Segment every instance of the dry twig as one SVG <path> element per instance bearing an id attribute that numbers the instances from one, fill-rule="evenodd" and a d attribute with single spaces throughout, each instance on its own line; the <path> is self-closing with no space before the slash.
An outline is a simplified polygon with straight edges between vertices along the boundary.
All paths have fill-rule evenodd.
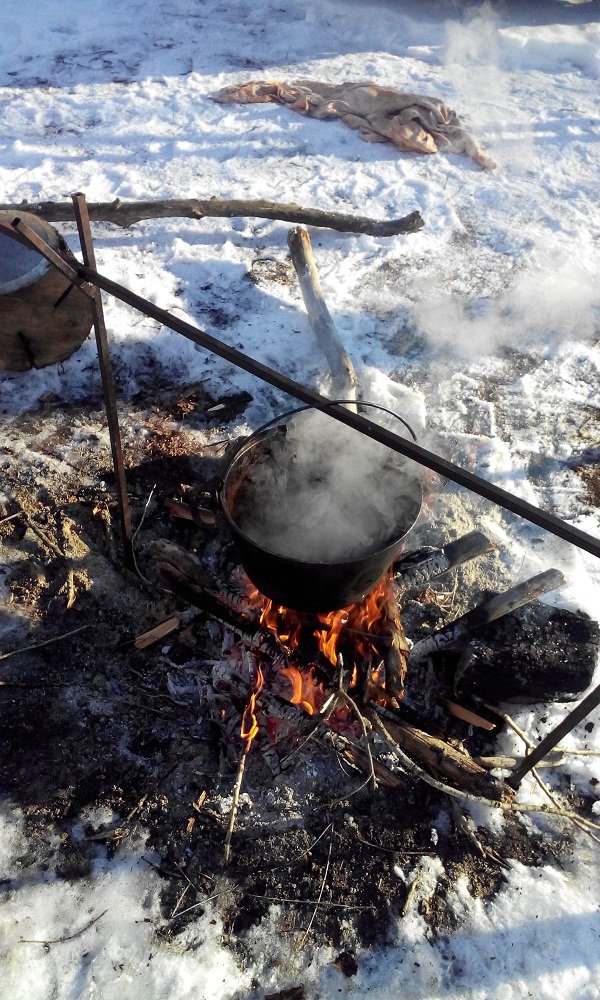
<path id="1" fill-rule="evenodd" d="M 87 923 L 77 931 L 69 935 L 64 935 L 58 938 L 46 940 L 44 939 L 20 939 L 19 943 L 37 943 L 45 945 L 49 945 L 66 942 L 78 938 L 102 918 L 109 910 L 106 909 Z"/>
<path id="2" fill-rule="evenodd" d="M 20 653 L 26 652 L 40 648 L 50 644 L 55 643 L 81 632 L 86 629 L 90 628 L 91 624 L 87 624 L 59 636 L 37 643 L 26 646 L 20 648 L 0 655 L 0 661 L 7 659 Z"/>
<path id="3" fill-rule="evenodd" d="M 321 887 L 318 898 L 315 904 L 315 908 L 305 932 L 298 946 L 299 950 L 302 949 L 311 930 L 318 908 L 322 902 L 322 897 L 325 889 L 330 865 L 332 851 L 334 827 L 332 823 L 331 828 L 329 847 L 327 860 L 323 876 Z"/>
<path id="4" fill-rule="evenodd" d="M 531 769 L 532 776 L 542 791 L 557 810 L 579 829 L 596 842 L 600 844 L 600 838 L 595 835 L 587 826 L 587 822 L 568 810 L 566 810 L 551 788 L 543 780 L 539 774 L 537 768 L 539 764 Z M 534 749 L 536 745 L 518 725 L 508 713 L 501 713 L 507 724 L 521 739 L 528 750 Z"/>

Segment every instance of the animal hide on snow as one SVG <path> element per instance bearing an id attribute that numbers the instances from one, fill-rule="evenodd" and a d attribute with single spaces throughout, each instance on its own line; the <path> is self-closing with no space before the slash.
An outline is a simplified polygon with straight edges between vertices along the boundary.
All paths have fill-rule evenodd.
<path id="1" fill-rule="evenodd" d="M 301 80 L 290 83 L 279 81 L 254 81 L 224 88 L 211 98 L 218 103 L 280 103 L 301 114 L 318 119 L 339 119 L 352 128 L 359 130 L 364 140 L 374 142 L 392 142 L 399 150 L 433 154 L 439 150 L 466 154 L 484 169 L 493 169 L 495 164 L 476 140 L 463 128 L 457 115 L 439 100 L 422 95 L 407 93 L 372 83 L 347 83 L 336 85 L 321 82 Z"/>

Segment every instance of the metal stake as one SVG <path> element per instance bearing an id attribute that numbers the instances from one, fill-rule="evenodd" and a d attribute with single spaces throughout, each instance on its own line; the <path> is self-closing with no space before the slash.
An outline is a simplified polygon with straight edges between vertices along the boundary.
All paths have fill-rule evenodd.
<path id="1" fill-rule="evenodd" d="M 528 754 L 524 758 L 507 780 L 507 784 L 516 790 L 524 776 L 551 750 L 558 745 L 561 739 L 566 735 L 595 708 L 600 704 L 600 685 L 598 685 L 558 725 Z"/>
<path id="2" fill-rule="evenodd" d="M 100 369 L 117 490 L 117 495 L 121 522 L 123 551 L 125 564 L 131 570 L 135 570 L 131 518 L 127 494 L 127 488 L 116 400 L 116 394 L 100 289 L 94 285 L 94 294 L 90 301 Z M 85 266 L 96 268 L 95 255 L 88 211 L 84 193 L 77 193 L 72 196 L 81 248 Z"/>

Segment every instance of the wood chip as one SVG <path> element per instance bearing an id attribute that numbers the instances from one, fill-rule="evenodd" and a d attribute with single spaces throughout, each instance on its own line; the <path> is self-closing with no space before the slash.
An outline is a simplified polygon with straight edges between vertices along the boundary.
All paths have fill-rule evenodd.
<path id="1" fill-rule="evenodd" d="M 479 728 L 489 731 L 493 731 L 497 728 L 496 724 L 478 715 L 469 709 L 449 700 L 445 700 L 441 703 L 451 715 Z"/>

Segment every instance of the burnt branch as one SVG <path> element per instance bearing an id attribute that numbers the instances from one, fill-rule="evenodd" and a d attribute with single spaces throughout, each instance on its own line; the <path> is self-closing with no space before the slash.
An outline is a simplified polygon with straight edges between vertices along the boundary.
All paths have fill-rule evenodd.
<path id="1" fill-rule="evenodd" d="M 507 791 L 504 783 L 496 779 L 469 756 L 458 751 L 448 743 L 399 720 L 393 720 L 389 712 L 382 710 L 379 706 L 371 705 L 366 715 L 378 729 L 383 718 L 387 736 L 392 739 L 396 747 L 413 760 L 419 762 L 433 776 L 445 784 L 449 783 L 458 789 L 476 796 L 499 801 L 507 797 Z"/>
<path id="2" fill-rule="evenodd" d="M 491 598 L 431 635 L 419 640 L 412 648 L 410 654 L 411 662 L 416 662 L 444 649 L 452 648 L 463 643 L 472 632 L 504 616 L 561 586 L 566 579 L 562 573 L 555 569 L 550 569 Z"/>

